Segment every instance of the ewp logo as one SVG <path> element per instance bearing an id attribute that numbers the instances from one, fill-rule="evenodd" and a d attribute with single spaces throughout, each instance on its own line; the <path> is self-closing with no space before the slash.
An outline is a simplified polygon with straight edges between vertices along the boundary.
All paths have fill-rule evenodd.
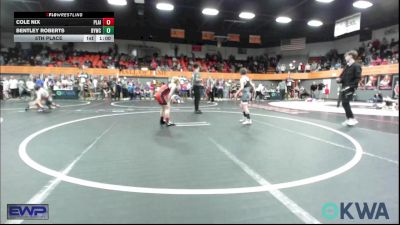
<path id="1" fill-rule="evenodd" d="M 49 214 L 48 205 L 46 204 L 8 204 L 7 207 L 7 219 L 10 220 L 21 220 L 19 219 L 26 220 L 48 220 L 49 218 Z"/>
<path id="2" fill-rule="evenodd" d="M 367 203 L 363 202 L 362 204 L 357 202 L 353 202 L 345 203 L 341 202 L 339 207 L 336 203 L 329 202 L 324 204 L 322 208 L 322 216 L 330 220 L 336 219 L 338 218 L 343 219 L 347 219 L 354 220 L 354 215 L 358 215 L 358 219 L 367 219 L 371 220 L 374 219 L 376 220 L 382 217 L 388 220 L 389 216 L 385 204 L 381 202 L 379 203 L 376 202 L 372 203 L 372 206 Z M 356 213 L 350 209 L 355 208 Z"/>

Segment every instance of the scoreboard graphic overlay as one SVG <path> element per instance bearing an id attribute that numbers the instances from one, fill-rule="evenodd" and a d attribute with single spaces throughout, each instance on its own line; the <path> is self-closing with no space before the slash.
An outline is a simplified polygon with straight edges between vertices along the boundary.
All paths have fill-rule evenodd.
<path id="1" fill-rule="evenodd" d="M 114 12 L 14 12 L 14 42 L 114 42 Z"/>

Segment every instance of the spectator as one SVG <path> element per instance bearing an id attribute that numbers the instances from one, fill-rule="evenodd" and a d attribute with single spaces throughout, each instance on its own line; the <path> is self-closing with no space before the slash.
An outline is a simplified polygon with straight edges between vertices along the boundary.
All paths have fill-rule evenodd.
<path id="1" fill-rule="evenodd" d="M 87 96 L 89 93 L 89 80 L 85 81 L 82 85 L 82 96 L 84 100 L 85 100 Z"/>
<path id="2" fill-rule="evenodd" d="M 300 99 L 302 99 L 306 97 L 309 97 L 310 96 L 309 93 L 308 94 L 306 90 L 302 85 L 300 89 L 299 88 L 299 93 Z"/>
<path id="3" fill-rule="evenodd" d="M 214 102 L 214 98 L 216 93 L 215 80 L 210 76 L 209 76 L 206 83 L 206 93 L 208 97 L 208 103 L 210 103 Z"/>
<path id="4" fill-rule="evenodd" d="M 98 79 L 97 78 L 93 78 L 92 82 L 93 86 L 93 90 L 95 94 L 98 92 Z"/>
<path id="5" fill-rule="evenodd" d="M 297 72 L 302 73 L 300 72 L 304 72 L 304 66 L 302 62 L 300 62 L 297 69 Z"/>
<path id="6" fill-rule="evenodd" d="M 311 98 L 314 98 L 312 99 L 316 98 L 316 92 L 318 88 L 318 86 L 314 80 L 310 88 L 311 92 Z"/>
<path id="7" fill-rule="evenodd" d="M 156 80 L 153 80 L 150 84 L 150 99 L 153 99 L 154 93 L 155 95 L 155 90 Z"/>
<path id="8" fill-rule="evenodd" d="M 395 99 L 398 99 L 399 97 L 399 81 L 396 81 L 396 82 L 393 92 L 395 93 L 393 94 Z"/>
<path id="9" fill-rule="evenodd" d="M 229 98 L 229 95 L 232 81 L 230 80 L 226 82 L 224 82 L 224 98 Z"/>
<path id="10" fill-rule="evenodd" d="M 282 102 L 285 98 L 285 97 L 287 90 L 286 81 L 284 80 L 282 80 L 278 85 L 280 95 L 281 99 Z"/>
<path id="11" fill-rule="evenodd" d="M 314 61 L 313 63 L 312 61 L 311 67 L 311 71 L 315 72 L 316 71 L 317 71 L 318 64 Z"/>
<path id="12" fill-rule="evenodd" d="M 281 68 L 280 72 L 283 73 L 287 72 L 286 71 L 286 65 L 284 64 L 282 64 L 280 68 Z"/>
<path id="13" fill-rule="evenodd" d="M 288 98 L 293 96 L 293 92 L 294 80 L 290 78 L 289 77 L 286 81 L 287 90 L 286 88 L 287 98 Z"/>
<path id="14" fill-rule="evenodd" d="M 28 79 L 26 83 L 28 95 L 30 96 L 31 100 L 33 100 L 34 96 L 34 88 L 35 84 L 32 80 Z"/>
<path id="15" fill-rule="evenodd" d="M 328 84 L 326 84 L 325 87 L 324 92 L 326 101 L 328 99 L 330 92 L 330 90 Z"/>
<path id="16" fill-rule="evenodd" d="M 20 79 L 18 83 L 19 95 L 20 100 L 24 95 L 25 100 L 27 95 L 28 97 L 28 93 L 25 81 L 22 79 Z"/>
<path id="17" fill-rule="evenodd" d="M 321 80 L 318 85 L 317 97 L 315 98 L 320 99 L 320 97 L 323 92 L 323 90 L 325 86 L 323 82 Z"/>
<path id="18" fill-rule="evenodd" d="M 127 90 L 128 90 L 129 99 L 132 100 L 133 100 L 134 94 L 134 89 L 133 82 L 128 82 Z"/>
<path id="19" fill-rule="evenodd" d="M 91 99 L 93 100 L 95 96 L 95 89 L 93 83 L 91 79 L 88 79 L 87 81 L 88 91 Z"/>
<path id="20" fill-rule="evenodd" d="M 382 88 L 387 89 L 385 88 L 390 88 L 391 86 L 391 76 L 387 75 L 385 75 L 385 77 L 380 81 L 379 86 Z"/>
<path id="21" fill-rule="evenodd" d="M 257 87 L 255 91 L 256 91 L 255 101 L 256 99 L 257 101 L 257 97 L 259 97 L 259 100 L 262 100 L 263 99 L 263 95 L 262 92 L 264 88 L 264 86 L 260 83 Z"/>
<path id="22" fill-rule="evenodd" d="M 118 79 L 115 83 L 115 87 L 114 100 L 119 101 L 121 97 L 122 89 L 122 87 L 120 79 L 118 77 Z"/>
<path id="23" fill-rule="evenodd" d="M 305 72 L 310 72 L 311 70 L 311 66 L 308 62 L 305 66 Z"/>
<path id="24" fill-rule="evenodd" d="M 217 98 L 219 98 L 221 100 L 223 98 L 224 86 L 224 82 L 223 80 L 219 80 L 218 82 L 217 89 Z"/>
<path id="25" fill-rule="evenodd" d="M 296 69 L 295 62 L 294 60 L 293 62 L 289 64 L 289 71 L 290 73 L 294 73 Z"/>
<path id="26" fill-rule="evenodd" d="M 9 82 L 9 86 L 12 98 L 17 98 L 18 96 L 18 90 L 19 92 L 18 85 L 18 80 L 16 79 L 12 76 L 11 75 Z"/>
<path id="27" fill-rule="evenodd" d="M 10 96 L 9 95 L 10 88 L 9 81 L 9 79 L 8 81 L 5 77 L 2 83 L 3 87 L 3 99 L 9 99 Z"/>
<path id="28" fill-rule="evenodd" d="M 374 95 L 370 100 L 369 98 L 369 102 L 373 103 L 373 107 L 378 107 L 378 105 L 383 103 L 383 97 L 380 91 L 378 93 L 374 94 Z"/>
<path id="29" fill-rule="evenodd" d="M 110 99 L 112 95 L 112 92 L 110 87 L 109 87 L 108 83 L 104 81 L 102 86 L 102 90 L 104 99 Z"/>

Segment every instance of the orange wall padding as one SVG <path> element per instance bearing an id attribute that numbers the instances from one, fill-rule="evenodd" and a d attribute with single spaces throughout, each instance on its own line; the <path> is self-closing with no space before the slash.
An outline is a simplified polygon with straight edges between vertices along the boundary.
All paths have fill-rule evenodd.
<path id="1" fill-rule="evenodd" d="M 82 71 L 92 75 L 117 76 L 115 75 L 126 76 L 154 78 L 163 78 L 175 76 L 184 76 L 190 78 L 192 73 L 190 72 L 180 72 L 174 71 L 162 72 L 134 70 L 124 70 L 120 71 L 117 69 L 105 69 L 93 68 L 83 69 L 68 67 L 46 67 L 24 66 L 0 66 L 0 74 L 73 74 L 77 74 Z M 280 80 L 288 78 L 304 80 L 313 79 L 333 78 L 340 75 L 341 70 L 332 70 L 328 71 L 323 71 L 307 73 L 276 74 L 249 74 L 249 77 L 254 80 Z M 399 64 L 392 64 L 390 65 L 385 65 L 370 67 L 363 67 L 362 75 L 365 76 L 371 75 L 392 74 L 399 74 Z M 240 74 L 236 73 L 215 73 L 201 72 L 203 78 L 207 78 L 210 76 L 219 79 L 230 79 L 234 80 L 240 78 Z"/>

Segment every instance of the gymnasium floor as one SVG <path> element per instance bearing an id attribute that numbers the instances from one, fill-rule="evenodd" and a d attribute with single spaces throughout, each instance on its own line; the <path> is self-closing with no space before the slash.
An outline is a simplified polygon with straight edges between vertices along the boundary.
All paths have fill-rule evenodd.
<path id="1" fill-rule="evenodd" d="M 166 128 L 159 128 L 159 107 L 152 101 L 124 101 L 113 103 L 101 101 L 59 101 L 62 107 L 49 113 L 24 112 L 25 101 L 1 101 L 1 223 L 216 223 L 399 223 L 399 169 L 398 116 L 358 116 L 359 126 L 351 128 L 342 126 L 343 114 L 283 108 L 261 102 L 251 107 L 253 126 L 243 126 L 237 122 L 241 117 L 237 102 L 226 101 L 213 104 L 201 103 L 202 115 L 193 114 L 191 102 L 174 106 L 172 117 L 181 126 Z M 336 204 L 352 202 L 367 203 L 384 202 L 390 219 L 367 220 L 358 218 L 355 207 L 350 208 L 355 220 L 337 218 L 330 220 L 322 216 L 322 206 L 330 201 Z M 6 204 L 19 204 L 38 203 L 49 204 L 50 219 L 46 221 L 6 221 Z"/>

